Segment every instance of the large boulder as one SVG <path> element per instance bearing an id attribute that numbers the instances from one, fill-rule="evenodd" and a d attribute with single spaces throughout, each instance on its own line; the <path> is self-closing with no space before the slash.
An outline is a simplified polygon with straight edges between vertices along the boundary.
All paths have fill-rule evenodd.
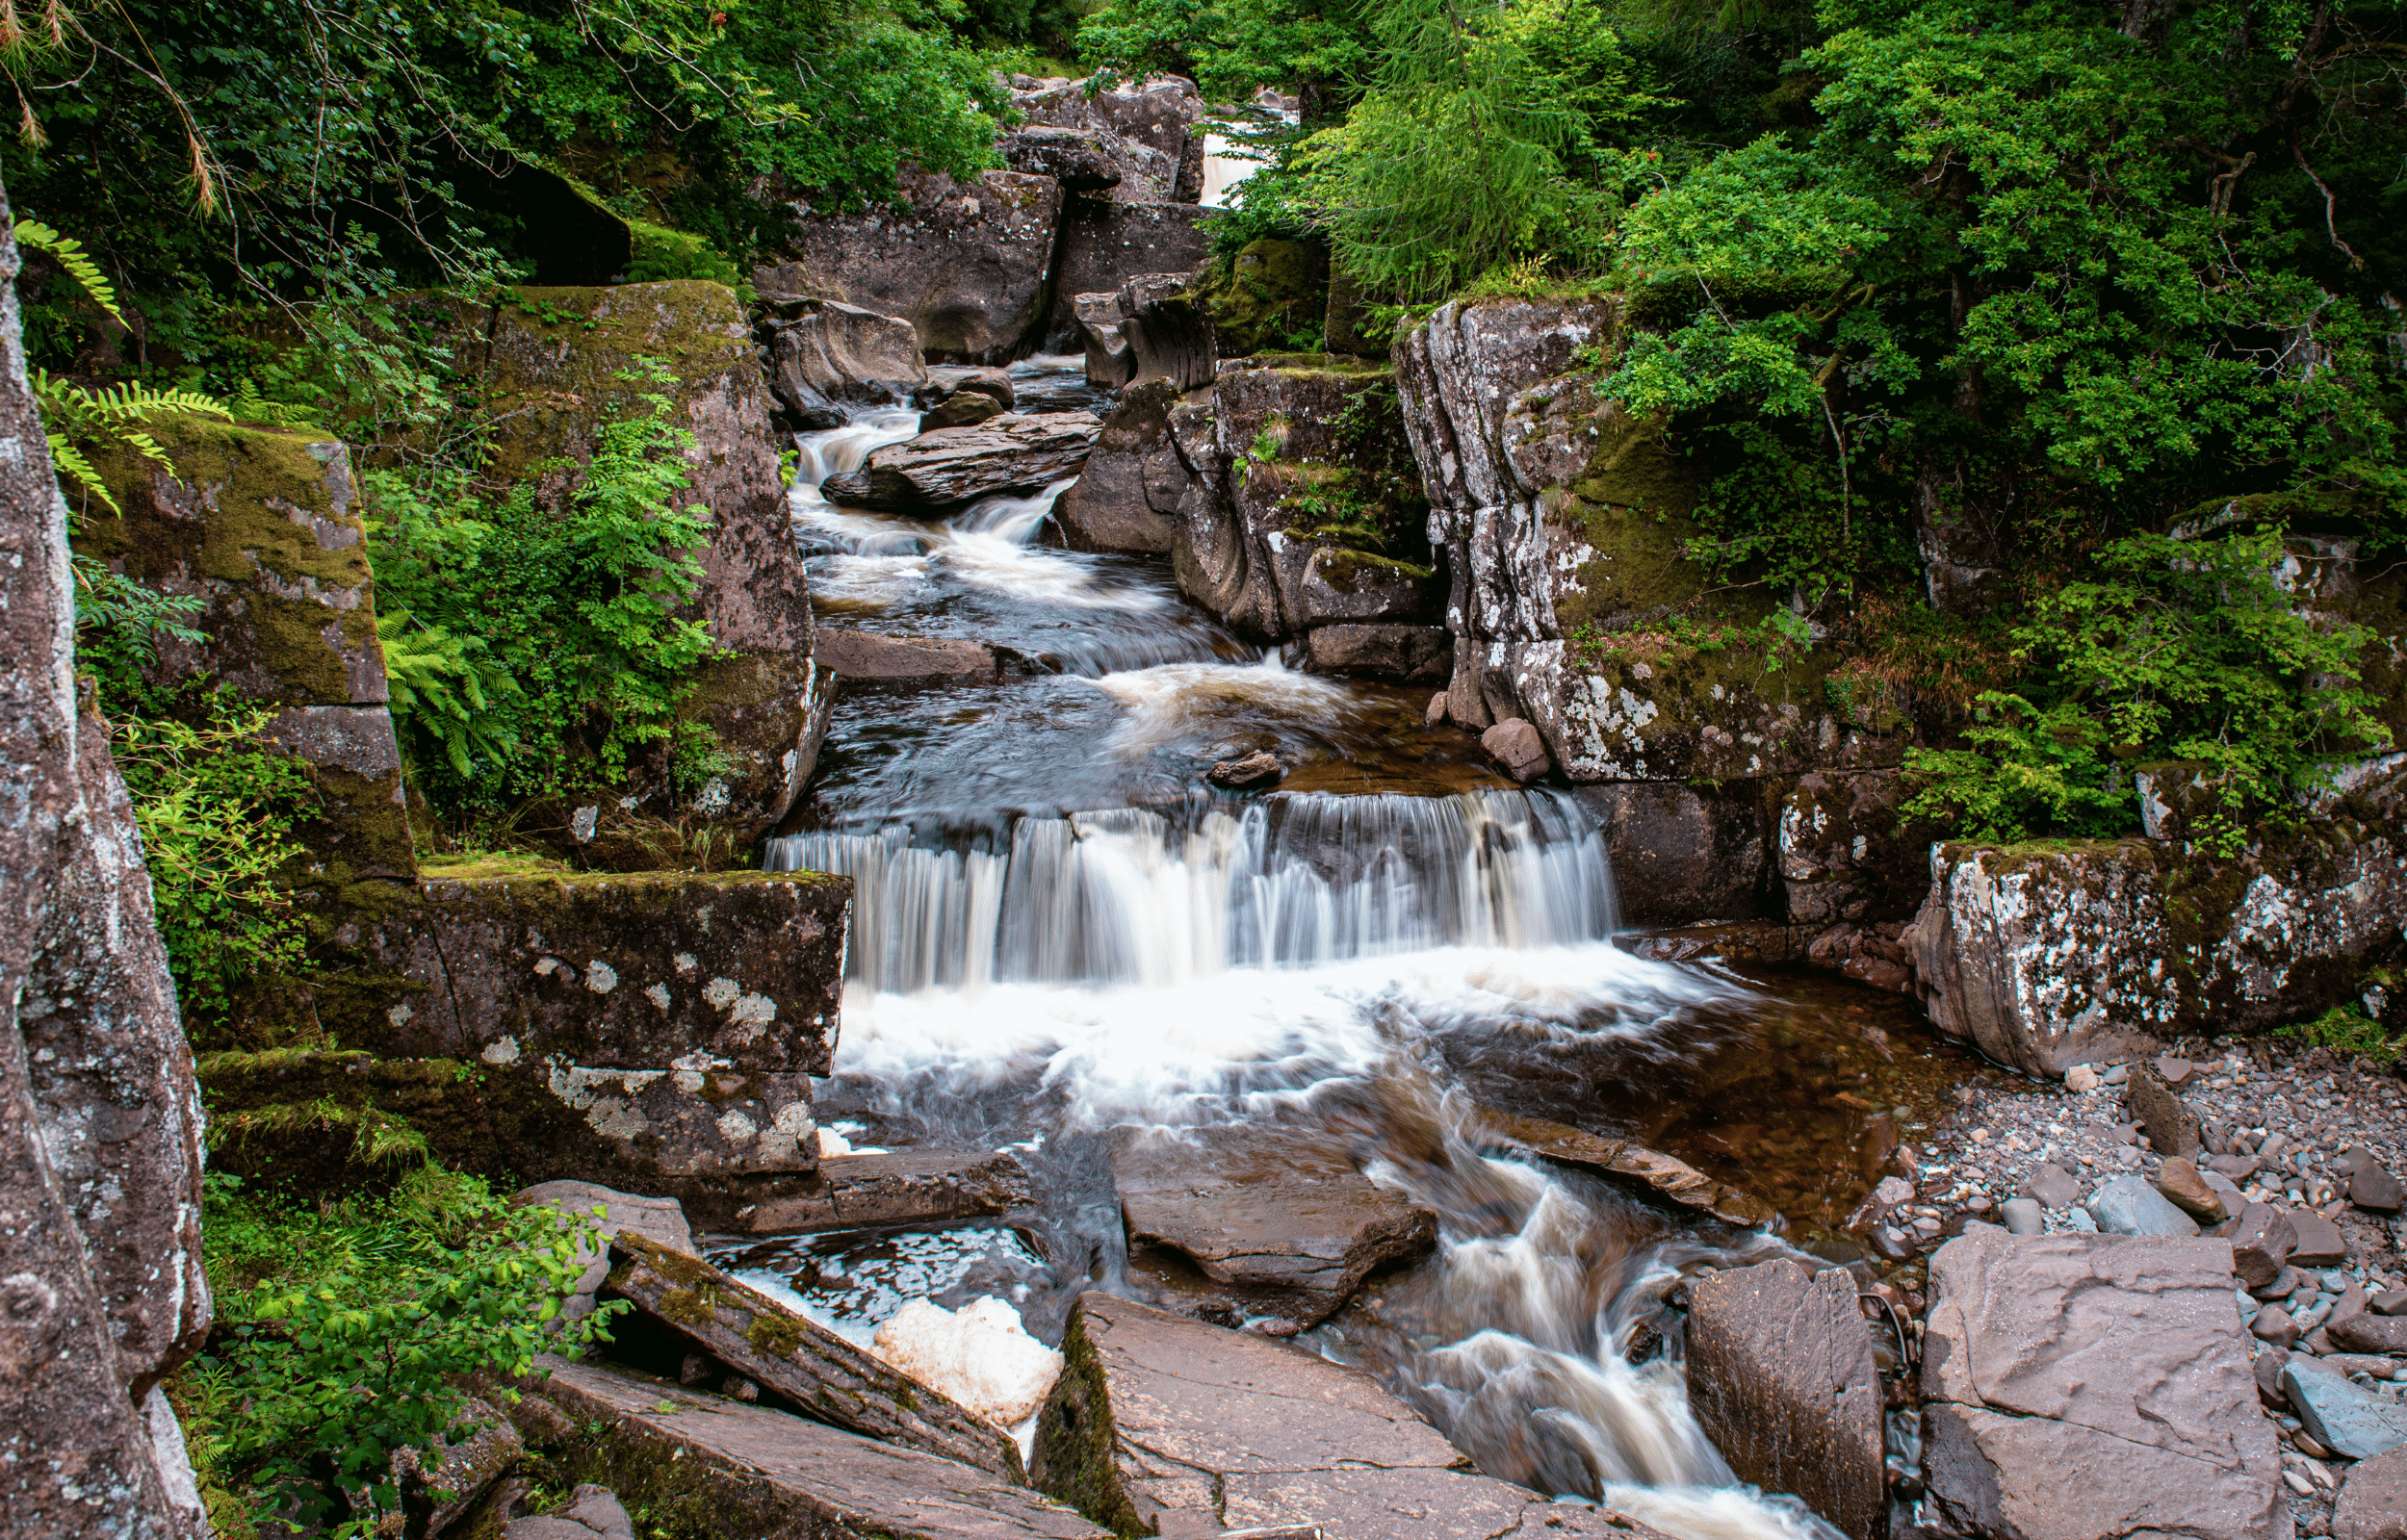
<path id="1" fill-rule="evenodd" d="M 1011 170 L 1054 179 L 1068 194 L 1105 195 L 1096 200 L 1123 204 L 1157 204 L 1170 202 L 1178 181 L 1178 161 L 1146 143 L 1104 129 L 1033 123 L 1002 136 L 996 146 Z"/>
<path id="2" fill-rule="evenodd" d="M 198 1540 L 210 1532 L 176 1420 L 158 1382 L 199 1346 L 212 1313 L 199 1245 L 200 1110 L 128 804 L 98 723 L 77 712 L 68 522 L 25 372 L 13 240 L 0 236 L 0 1420 L 11 1531 L 37 1540 L 105 1534 L 163 1540 Z"/>
<path id="3" fill-rule="evenodd" d="M 1234 357 L 1322 346 L 1330 266 L 1328 246 L 1320 241 L 1259 240 L 1248 243 L 1232 259 L 1227 280 L 1209 300 L 1222 354 Z"/>
<path id="4" fill-rule="evenodd" d="M 1691 1408 L 1739 1477 L 1774 1492 L 1792 1492 L 1855 1540 L 1873 1540 L 1886 1534 L 1886 1483 L 1883 1466 L 1882 1393 L 1853 1273 L 1832 1269 L 1810 1276 L 1792 1261 L 1778 1260 L 1750 1268 L 1726 1270 L 1696 1280 L 1690 1287 L 1687 1371 Z"/>
<path id="5" fill-rule="evenodd" d="M 1364 1176 L 1352 1159 L 1257 1130 L 1207 1129 L 1178 1135 L 1150 1130 L 1124 1130 L 1115 1140 L 1110 1160 L 1129 1240 L 1131 1270 L 1182 1296 L 1190 1308 L 1231 1323 L 1261 1315 L 1312 1325 L 1337 1310 L 1374 1270 L 1414 1259 L 1436 1247 L 1436 1215 Z"/>
<path id="6" fill-rule="evenodd" d="M 2230 1245 L 2219 1240 L 2067 1235 L 2022 1238 L 1980 1223 L 1937 1251 L 1931 1265 L 1932 1303 L 1924 1345 L 1925 1454 L 1928 1495 L 1957 1530 L 1983 1535 L 2110 1536 L 2152 1531 L 2209 1540 L 2285 1540 L 2291 1531 L 2274 1429 L 2261 1410 L 2234 1292 Z"/>
<path id="7" fill-rule="evenodd" d="M 831 429 L 848 420 L 848 408 L 891 404 L 906 400 L 929 376 L 910 321 L 831 300 L 805 297 L 772 301 L 763 327 L 769 349 L 771 389 L 804 429 Z"/>
<path id="8" fill-rule="evenodd" d="M 1220 1329 L 1108 1295 L 1082 1294 L 1062 1348 L 1069 1364 L 1040 1418 L 1030 1476 L 1035 1485 L 1120 1534 L 1203 1535 L 1285 1527 L 1345 1540 L 1486 1540 L 1509 1534 L 1660 1540 L 1656 1532 L 1613 1513 L 1551 1502 L 1525 1488 L 1471 1472 L 1462 1453 L 1369 1376 L 1257 1336 Z"/>
<path id="9" fill-rule="evenodd" d="M 457 349 L 460 371 L 479 383 L 496 410 L 493 472 L 514 479 L 538 460 L 589 463 L 607 424 L 655 390 L 671 397 L 671 424 L 690 433 L 688 496 L 708 508 L 714 520 L 693 609 L 728 654 L 697 671 L 694 710 L 729 758 L 728 768 L 695 797 L 696 808 L 749 839 L 783 816 L 812 773 L 812 609 L 803 559 L 792 541 L 767 383 L 742 306 L 731 289 L 698 280 L 592 289 L 519 289 L 478 315 Z M 649 377 L 646 360 L 667 367 L 674 379 L 664 387 Z"/>
<path id="10" fill-rule="evenodd" d="M 2258 1029 L 2317 1012 L 2359 992 L 2363 970 L 2394 953 L 2407 925 L 2407 842 L 2398 824 L 2407 772 L 2350 794 L 2325 817 L 2227 861 L 2144 838 L 2010 849 L 1951 844 L 1931 849 L 1929 893 L 1906 937 L 1919 990 L 1935 1025 L 2003 1062 L 2037 1074 L 2059 1074 L 2071 1065 L 2108 1056 L 2141 1035 Z"/>
<path id="11" fill-rule="evenodd" d="M 1624 921 L 1635 925 L 1667 926 L 1710 919 L 1747 919 L 1773 911 L 1771 841 L 1762 782 L 1698 786 L 1685 783 L 1643 781 L 1594 783 L 1578 787 L 1575 796 L 1597 823 L 1607 843 Z"/>
<path id="12" fill-rule="evenodd" d="M 1213 384 L 1218 366 L 1213 330 L 1206 311 L 1192 286 L 1192 274 L 1171 272 L 1146 274 L 1131 278 L 1117 291 L 1120 334 L 1130 354 L 1130 378 L 1165 378 L 1182 393 Z"/>
<path id="13" fill-rule="evenodd" d="M 1046 346 L 1052 351 L 1072 351 L 1080 342 L 1076 297 L 1090 293 L 1116 292 L 1129 280 L 1148 274 L 1191 273 L 1210 258 L 1210 236 L 1206 222 L 1214 212 L 1190 203 L 1074 197 L 1065 201 L 1060 247 L 1053 272 L 1053 295 L 1046 325 Z"/>
<path id="14" fill-rule="evenodd" d="M 976 499 L 999 493 L 1034 491 L 1057 479 L 1078 474 L 1102 432 L 1103 421 L 1088 411 L 1048 413 L 1006 413 L 971 426 L 941 429 L 874 451 L 861 471 L 828 477 L 821 489 L 832 500 L 893 512 L 927 512 L 956 508 Z"/>
<path id="15" fill-rule="evenodd" d="M 1135 356 L 1123 328 L 1123 321 L 1116 291 L 1072 295 L 1072 308 L 1076 326 L 1075 345 L 1084 352 L 1086 381 L 1095 388 L 1109 390 L 1122 388 L 1134 377 Z"/>
<path id="16" fill-rule="evenodd" d="M 1198 139 L 1205 106 L 1193 82 L 1175 76 L 1159 76 L 1102 88 L 1093 79 L 1032 81 L 1012 90 L 1013 104 L 1032 124 L 1103 132 L 1146 147 L 1176 168 L 1186 159 L 1191 139 Z"/>
<path id="17" fill-rule="evenodd" d="M 1126 388 L 1107 419 L 1076 483 L 1055 504 L 1054 521 L 1068 546 L 1079 551 L 1166 553 L 1175 548 L 1178 505 L 1193 479 L 1171 432 L 1170 412 L 1180 397 L 1169 380 L 1150 379 Z"/>
<path id="18" fill-rule="evenodd" d="M 714 1537 L 789 1535 L 829 1540 L 1108 1540 L 1109 1533 L 1064 1506 L 989 1471 L 763 1406 L 700 1393 L 617 1366 L 573 1362 L 546 1356 L 537 1363 L 542 1377 L 520 1380 L 521 1399 L 510 1409 L 524 1439 L 568 1479 L 602 1483 L 667 1533 Z"/>
<path id="19" fill-rule="evenodd" d="M 993 170 L 965 185 L 944 174 L 907 169 L 898 179 L 897 202 L 851 214 L 797 202 L 786 246 L 789 260 L 760 268 L 754 281 L 763 294 L 817 295 L 911 321 L 928 362 L 1000 364 L 1010 362 L 1042 325 L 1062 196 L 1060 185 L 1049 176 Z"/>
<path id="20" fill-rule="evenodd" d="M 190 622 L 199 641 L 163 634 L 150 672 L 156 681 L 222 683 L 246 700 L 279 707 L 263 735 L 309 764 L 316 805 L 298 834 L 323 871 L 338 881 L 368 877 L 407 879 L 415 869 L 360 503 L 349 451 L 342 443 L 311 433 L 239 425 L 190 417 L 153 423 L 147 429 L 173 462 L 173 470 L 115 446 L 94 456 L 120 511 L 91 510 L 75 532 L 79 551 L 164 593 L 200 599 L 205 606 Z"/>

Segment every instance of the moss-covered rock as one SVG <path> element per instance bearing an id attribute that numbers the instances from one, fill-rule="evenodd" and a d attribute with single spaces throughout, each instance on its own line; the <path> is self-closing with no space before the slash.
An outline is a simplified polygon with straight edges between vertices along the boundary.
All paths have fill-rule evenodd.
<path id="1" fill-rule="evenodd" d="M 1328 297 L 1330 261 L 1327 245 L 1321 242 L 1260 240 L 1247 244 L 1232 259 L 1228 278 L 1212 295 L 1208 305 L 1217 331 L 1219 350 L 1223 357 L 1247 357 L 1265 352 L 1291 352 L 1319 348 Z"/>

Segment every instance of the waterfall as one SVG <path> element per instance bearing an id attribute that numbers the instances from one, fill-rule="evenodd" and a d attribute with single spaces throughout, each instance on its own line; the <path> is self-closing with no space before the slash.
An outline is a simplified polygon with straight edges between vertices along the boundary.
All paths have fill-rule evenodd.
<path id="1" fill-rule="evenodd" d="M 902 992 L 1002 983 L 1175 985 L 1239 967 L 1297 967 L 1447 946 L 1549 947 L 1603 938 L 1616 925 L 1614 887 L 1601 837 L 1570 796 L 1543 790 L 1482 791 L 1448 797 L 1287 795 L 1252 801 L 1236 811 L 1206 798 L 1166 810 L 1131 808 L 1014 821 L 1006 838 L 929 845 L 899 823 L 872 833 L 820 831 L 771 840 L 764 866 L 845 873 L 857 883 L 847 976 L 883 991 Z"/>

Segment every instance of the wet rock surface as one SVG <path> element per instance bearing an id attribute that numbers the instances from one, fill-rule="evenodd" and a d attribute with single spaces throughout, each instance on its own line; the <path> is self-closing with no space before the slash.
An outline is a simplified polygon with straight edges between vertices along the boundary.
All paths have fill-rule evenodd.
<path id="1" fill-rule="evenodd" d="M 794 1194 L 765 1200 L 738 1217 L 751 1234 L 764 1235 L 884 1225 L 937 1225 L 977 1217 L 1001 1215 L 1028 1207 L 1035 1201 L 1029 1176 L 1017 1158 L 1009 1152 L 916 1150 L 895 1154 L 853 1154 L 821 1158 L 815 1184 Z"/>
<path id="2" fill-rule="evenodd" d="M 1057 502 L 1053 517 L 1069 548 L 1078 551 L 1165 554 L 1174 549 L 1178 506 L 1194 478 L 1171 435 L 1170 412 L 1179 396 L 1167 380 L 1150 380 L 1127 387 L 1103 424 L 1093 451 L 1083 465 L 1077 482 Z"/>
<path id="3" fill-rule="evenodd" d="M 928 378 L 914 330 L 909 321 L 832 300 L 804 297 L 772 302 L 761 328 L 767 340 L 771 386 L 777 397 L 804 429 L 834 427 L 847 420 L 850 408 L 902 401 Z"/>
<path id="4" fill-rule="evenodd" d="M 1880 1386 L 1854 1274 L 1839 1269 L 1809 1275 L 1795 1263 L 1783 1260 L 1716 1272 L 1690 1286 L 1687 1371 L 1691 1403 L 1701 1424 L 1741 1478 L 1772 1491 L 1795 1493 L 1855 1540 L 1874 1540 L 1887 1533 Z"/>
<path id="5" fill-rule="evenodd" d="M 948 509 L 997 493 L 1031 490 L 1079 472 L 1102 432 L 1103 421 L 1090 412 L 1008 413 L 969 427 L 943 429 L 875 451 L 862 471 L 830 477 L 822 486 L 829 499 L 889 512 L 914 512 Z"/>

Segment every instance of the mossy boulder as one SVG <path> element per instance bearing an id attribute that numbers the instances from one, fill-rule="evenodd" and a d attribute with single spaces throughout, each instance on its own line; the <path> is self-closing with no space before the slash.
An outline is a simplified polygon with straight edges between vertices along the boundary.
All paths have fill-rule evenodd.
<path id="1" fill-rule="evenodd" d="M 1247 357 L 1265 352 L 1290 352 L 1319 348 L 1328 298 L 1330 263 L 1328 246 L 1321 242 L 1262 240 L 1248 243 L 1232 259 L 1227 280 L 1212 293 L 1208 305 L 1217 331 L 1219 351 L 1223 357 Z"/>

